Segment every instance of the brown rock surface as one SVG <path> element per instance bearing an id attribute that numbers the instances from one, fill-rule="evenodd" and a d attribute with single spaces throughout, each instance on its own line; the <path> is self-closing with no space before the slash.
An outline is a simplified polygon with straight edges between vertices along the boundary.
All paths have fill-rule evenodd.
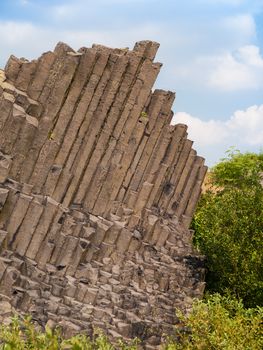
<path id="1" fill-rule="evenodd" d="M 45 53 L 37 60 L 31 62 L 11 56 L 4 71 L 0 71 L 0 322 L 9 317 L 12 310 L 22 313 L 31 313 L 40 324 L 60 324 L 68 335 L 81 331 L 92 333 L 92 326 L 101 326 L 111 335 L 119 335 L 125 338 L 139 336 L 149 348 L 156 348 L 162 334 L 170 332 L 176 320 L 175 308 L 190 309 L 192 297 L 201 297 L 204 286 L 203 259 L 195 254 L 191 242 L 192 234 L 188 227 L 197 203 L 206 169 L 204 162 L 191 147 L 193 143 L 187 139 L 186 126 L 179 124 L 171 127 L 173 93 L 160 90 L 151 91 L 161 66 L 153 60 L 159 45 L 148 40 L 136 44 L 133 50 L 112 49 L 98 45 L 76 51 L 60 42 L 53 52 Z"/>

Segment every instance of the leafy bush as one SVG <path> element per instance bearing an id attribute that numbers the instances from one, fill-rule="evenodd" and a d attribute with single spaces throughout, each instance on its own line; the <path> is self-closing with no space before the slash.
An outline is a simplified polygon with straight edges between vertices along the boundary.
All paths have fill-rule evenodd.
<path id="1" fill-rule="evenodd" d="M 168 344 L 165 347 L 166 350 L 261 350 L 263 347 L 263 333 L 262 324 L 263 308 L 249 309 L 245 309 L 242 302 L 228 297 L 223 297 L 218 294 L 214 294 L 205 301 L 195 301 L 191 314 L 187 317 L 181 314 L 179 318 L 181 322 L 176 328 L 175 337 L 168 340 Z"/>
<path id="2" fill-rule="evenodd" d="M 193 227 L 195 231 L 195 243 L 202 254 L 206 255 L 208 271 L 207 278 L 207 287 L 211 292 L 230 293 L 243 300 L 247 307 L 263 306 L 263 246 L 262 242 L 263 234 L 263 188 L 262 184 L 263 168 L 263 154 L 256 154 L 250 153 L 242 154 L 236 151 L 229 153 L 227 158 L 213 168 L 211 172 L 211 190 L 204 194 L 197 209 L 193 222 Z"/>
<path id="3" fill-rule="evenodd" d="M 63 339 L 59 329 L 51 330 L 50 328 L 46 327 L 44 332 L 38 330 L 32 322 L 29 316 L 22 320 L 17 317 L 14 317 L 10 325 L 4 325 L 0 326 L 0 350 L 56 350 L 113 350 L 117 348 L 113 345 L 101 331 L 95 336 L 93 340 L 81 334 L 74 336 L 69 339 Z M 136 350 L 138 341 L 136 339 L 129 344 L 126 343 L 120 339 L 118 342 L 117 349 L 122 350 Z"/>

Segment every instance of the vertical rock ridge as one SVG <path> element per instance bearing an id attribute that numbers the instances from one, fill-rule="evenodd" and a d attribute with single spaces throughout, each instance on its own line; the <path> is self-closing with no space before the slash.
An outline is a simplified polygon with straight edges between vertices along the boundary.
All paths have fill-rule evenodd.
<path id="1" fill-rule="evenodd" d="M 59 43 L 53 52 L 46 52 L 37 60 L 29 61 L 11 56 L 4 70 L 0 70 L 0 299 L 11 305 L 9 310 L 16 310 L 19 314 L 32 313 L 41 325 L 51 320 L 61 326 L 66 335 L 81 331 L 91 334 L 93 326 L 104 328 L 111 337 L 140 337 L 146 349 L 157 349 L 164 333 L 170 333 L 176 320 L 176 307 L 188 311 L 194 297 L 201 297 L 204 289 L 204 275 L 203 258 L 197 255 L 192 246 L 192 234 L 189 227 L 200 193 L 206 170 L 203 159 L 192 149 L 192 141 L 187 139 L 187 127 L 181 124 L 170 126 L 173 113 L 171 109 L 175 96 L 174 92 L 152 89 L 162 65 L 153 61 L 160 44 L 150 41 L 142 41 L 135 44 L 134 49 L 113 49 L 100 45 L 74 50 L 64 43 Z M 200 262 L 195 268 L 189 265 L 189 256 Z M 10 316 L 7 312 L 0 310 L 0 322 Z"/>

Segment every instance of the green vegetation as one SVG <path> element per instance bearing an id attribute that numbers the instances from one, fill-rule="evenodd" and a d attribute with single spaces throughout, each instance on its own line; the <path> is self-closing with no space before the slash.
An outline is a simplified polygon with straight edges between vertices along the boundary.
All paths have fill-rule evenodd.
<path id="1" fill-rule="evenodd" d="M 196 301 L 191 314 L 187 317 L 180 315 L 181 324 L 176 328 L 176 338 L 169 341 L 166 350 L 187 349 L 208 350 L 213 349 L 218 350 L 255 350 L 263 348 L 263 332 L 262 328 L 263 310 L 263 182 L 263 153 L 258 154 L 248 153 L 242 154 L 238 151 L 231 150 L 227 152 L 227 157 L 214 167 L 209 174 L 210 188 L 202 197 L 196 212 L 192 226 L 195 231 L 194 242 L 202 254 L 206 255 L 208 272 L 207 277 L 207 291 L 214 294 L 209 295 L 202 301 Z"/>
<path id="2" fill-rule="evenodd" d="M 143 118 L 148 118 L 148 116 L 147 112 L 143 111 L 143 113 L 142 111 L 140 116 Z"/>
<path id="3" fill-rule="evenodd" d="M 54 140 L 55 134 L 54 136 L 53 130 L 50 130 L 48 133 L 48 140 Z"/>
<path id="4" fill-rule="evenodd" d="M 180 315 L 181 324 L 176 329 L 175 338 L 171 338 L 165 348 L 167 350 L 261 350 L 263 347 L 263 331 L 262 326 L 263 308 L 249 309 L 245 309 L 241 301 L 227 297 L 220 296 L 219 294 L 215 294 L 204 301 L 195 301 L 192 312 L 188 317 Z"/>
<path id="5" fill-rule="evenodd" d="M 92 340 L 84 335 L 77 335 L 64 340 L 59 329 L 52 330 L 46 326 L 45 331 L 37 330 L 37 329 L 29 317 L 27 317 L 22 321 L 18 317 L 14 317 L 10 325 L 2 325 L 0 328 L 0 350 L 71 350 L 114 350 L 116 347 L 111 344 L 105 335 L 100 332 L 97 333 Z M 118 342 L 117 348 L 120 350 L 137 350 L 137 341 L 136 339 L 128 345 L 120 339 Z"/>
<path id="6" fill-rule="evenodd" d="M 203 196 L 198 207 L 193 223 L 193 227 L 195 231 L 195 243 L 202 254 L 206 255 L 208 272 L 207 279 L 207 289 L 211 292 L 234 295 L 237 299 L 242 299 L 246 307 L 263 306 L 263 246 L 262 242 L 263 234 L 263 187 L 261 183 L 263 175 L 263 154 L 241 153 L 235 151 L 228 153 L 228 157 L 213 168 L 211 172 L 211 190 L 206 192 Z"/>

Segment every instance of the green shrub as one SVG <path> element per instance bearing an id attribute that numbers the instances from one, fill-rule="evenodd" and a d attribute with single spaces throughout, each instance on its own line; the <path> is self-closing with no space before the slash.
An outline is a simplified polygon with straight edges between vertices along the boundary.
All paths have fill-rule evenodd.
<path id="1" fill-rule="evenodd" d="M 175 337 L 168 340 L 168 344 L 165 346 L 165 350 L 259 350 L 263 349 L 263 331 L 262 324 L 263 308 L 248 309 L 244 308 L 242 302 L 228 297 L 223 297 L 218 294 L 214 294 L 205 301 L 196 301 L 193 306 L 193 310 L 188 317 L 181 314 L 179 317 L 181 321 L 175 330 Z"/>
<path id="2" fill-rule="evenodd" d="M 263 306 L 263 188 L 261 183 L 263 174 L 263 154 L 242 154 L 238 152 L 231 152 L 228 157 L 212 169 L 211 174 L 212 191 L 208 191 L 203 195 L 196 212 L 193 223 L 195 246 L 206 256 L 208 272 L 207 277 L 207 287 L 211 292 L 230 293 L 243 300 L 246 307 Z"/>
<path id="3" fill-rule="evenodd" d="M 21 321 L 18 317 L 14 317 L 10 325 L 4 325 L 0 326 L 0 350 L 52 350 L 112 350 L 116 349 L 123 350 L 136 350 L 138 342 L 136 339 L 128 344 L 124 341 L 120 339 L 116 342 L 119 344 L 114 346 L 102 332 L 97 332 L 97 333 L 93 340 L 86 336 L 81 334 L 74 336 L 69 339 L 63 339 L 59 329 L 51 330 L 47 326 L 43 332 L 37 329 L 29 317 L 27 317 Z"/>

